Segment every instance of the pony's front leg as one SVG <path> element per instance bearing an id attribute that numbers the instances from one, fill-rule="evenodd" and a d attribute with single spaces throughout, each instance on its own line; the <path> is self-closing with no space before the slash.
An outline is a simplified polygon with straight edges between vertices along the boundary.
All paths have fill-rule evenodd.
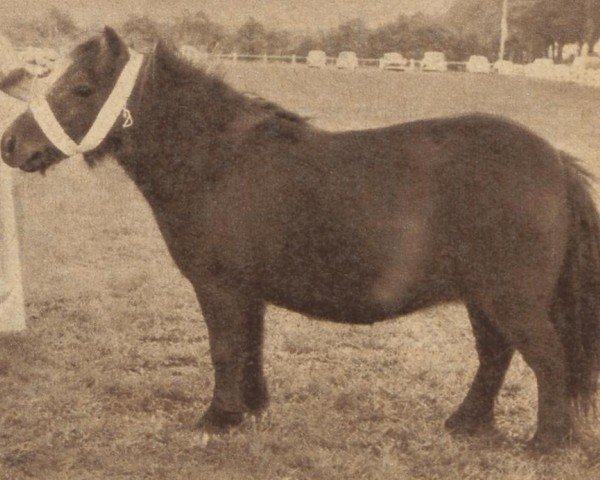
<path id="1" fill-rule="evenodd" d="M 261 411 L 267 405 L 267 393 L 262 368 L 262 346 L 264 303 L 225 287 L 204 284 L 196 286 L 196 290 L 206 324 L 208 328 L 211 357 L 214 369 L 215 380 L 213 397 L 210 405 L 197 424 L 205 433 L 221 433 L 242 422 L 246 413 Z"/>

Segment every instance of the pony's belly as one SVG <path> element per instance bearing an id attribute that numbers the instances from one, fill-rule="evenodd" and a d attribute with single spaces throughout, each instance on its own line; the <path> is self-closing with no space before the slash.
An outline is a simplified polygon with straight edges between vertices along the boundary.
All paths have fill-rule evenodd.
<path id="1" fill-rule="evenodd" d="M 391 313 L 386 313 L 382 307 L 376 305 L 363 303 L 345 304 L 340 304 L 329 302 L 316 301 L 312 302 L 304 300 L 298 301 L 295 299 L 270 299 L 270 303 L 283 308 L 297 312 L 314 319 L 330 321 L 338 323 L 359 324 L 370 324 L 396 316 Z"/>
<path id="2" fill-rule="evenodd" d="M 407 290 L 400 291 L 397 289 L 386 291 L 384 296 L 378 284 L 371 284 L 360 289 L 346 285 L 345 288 L 340 286 L 318 289 L 278 289 L 265 296 L 265 300 L 275 305 L 301 313 L 310 317 L 344 323 L 363 324 L 369 324 L 398 316 L 403 313 L 415 310 L 418 299 Z"/>
<path id="3" fill-rule="evenodd" d="M 358 254 L 350 258 L 335 263 L 342 268 L 327 269 L 301 268 L 271 270 L 263 281 L 262 290 L 265 300 L 276 305 L 296 311 L 312 317 L 317 317 L 339 322 L 367 324 L 397 316 L 405 311 L 414 310 L 413 306 L 418 300 L 416 292 L 423 291 L 424 269 L 419 267 L 420 256 L 408 255 L 402 260 L 389 255 L 389 261 L 384 265 L 380 256 L 377 262 L 368 263 L 364 261 L 357 262 Z M 318 262 L 324 266 L 329 262 Z"/>
<path id="4" fill-rule="evenodd" d="M 351 324 L 371 324 L 409 314 L 418 310 L 441 303 L 446 300 L 439 299 L 412 297 L 406 297 L 387 304 L 372 302 L 355 302 L 351 304 L 342 304 L 333 303 L 297 301 L 291 300 L 286 301 L 281 299 L 269 300 L 273 305 L 297 312 L 314 319 Z M 452 301 L 449 297 L 446 301 Z"/>

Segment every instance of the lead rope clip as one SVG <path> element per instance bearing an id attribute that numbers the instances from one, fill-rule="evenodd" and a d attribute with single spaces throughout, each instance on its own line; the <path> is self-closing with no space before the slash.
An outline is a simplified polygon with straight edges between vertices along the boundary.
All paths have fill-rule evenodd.
<path id="1" fill-rule="evenodd" d="M 127 108 L 123 108 L 122 114 L 124 119 L 123 128 L 128 128 L 132 126 L 134 122 L 133 119 L 132 115 L 129 109 Z"/>

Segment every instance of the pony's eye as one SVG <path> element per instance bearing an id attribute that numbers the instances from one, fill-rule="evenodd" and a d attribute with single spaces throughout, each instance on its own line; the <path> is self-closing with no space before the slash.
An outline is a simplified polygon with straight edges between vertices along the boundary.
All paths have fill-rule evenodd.
<path id="1" fill-rule="evenodd" d="M 93 89 L 89 86 L 85 85 L 79 85 L 73 89 L 73 93 L 78 96 L 81 97 L 88 97 L 93 93 Z"/>

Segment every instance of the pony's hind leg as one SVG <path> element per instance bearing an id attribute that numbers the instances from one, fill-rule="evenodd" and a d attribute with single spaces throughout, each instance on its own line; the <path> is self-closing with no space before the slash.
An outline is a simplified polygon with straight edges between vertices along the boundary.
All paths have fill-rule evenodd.
<path id="1" fill-rule="evenodd" d="M 466 434 L 474 434 L 479 432 L 493 429 L 494 419 L 494 403 L 502 384 L 514 352 L 514 348 L 509 344 L 506 338 L 490 320 L 482 310 L 475 306 L 469 304 L 467 307 L 472 328 L 474 334 L 479 361 L 479 366 L 471 386 L 465 398 L 459 408 L 446 420 L 445 427 L 453 433 Z"/>
<path id="2" fill-rule="evenodd" d="M 567 390 L 567 369 L 565 353 L 557 331 L 551 321 L 547 307 L 542 305 L 535 306 L 525 302 L 514 302 L 520 307 L 505 309 L 495 314 L 494 318 L 511 343 L 522 355 L 525 361 L 534 372 L 537 382 L 538 398 L 537 429 L 530 445 L 536 449 L 546 450 L 565 443 L 572 435 L 571 405 Z"/>

